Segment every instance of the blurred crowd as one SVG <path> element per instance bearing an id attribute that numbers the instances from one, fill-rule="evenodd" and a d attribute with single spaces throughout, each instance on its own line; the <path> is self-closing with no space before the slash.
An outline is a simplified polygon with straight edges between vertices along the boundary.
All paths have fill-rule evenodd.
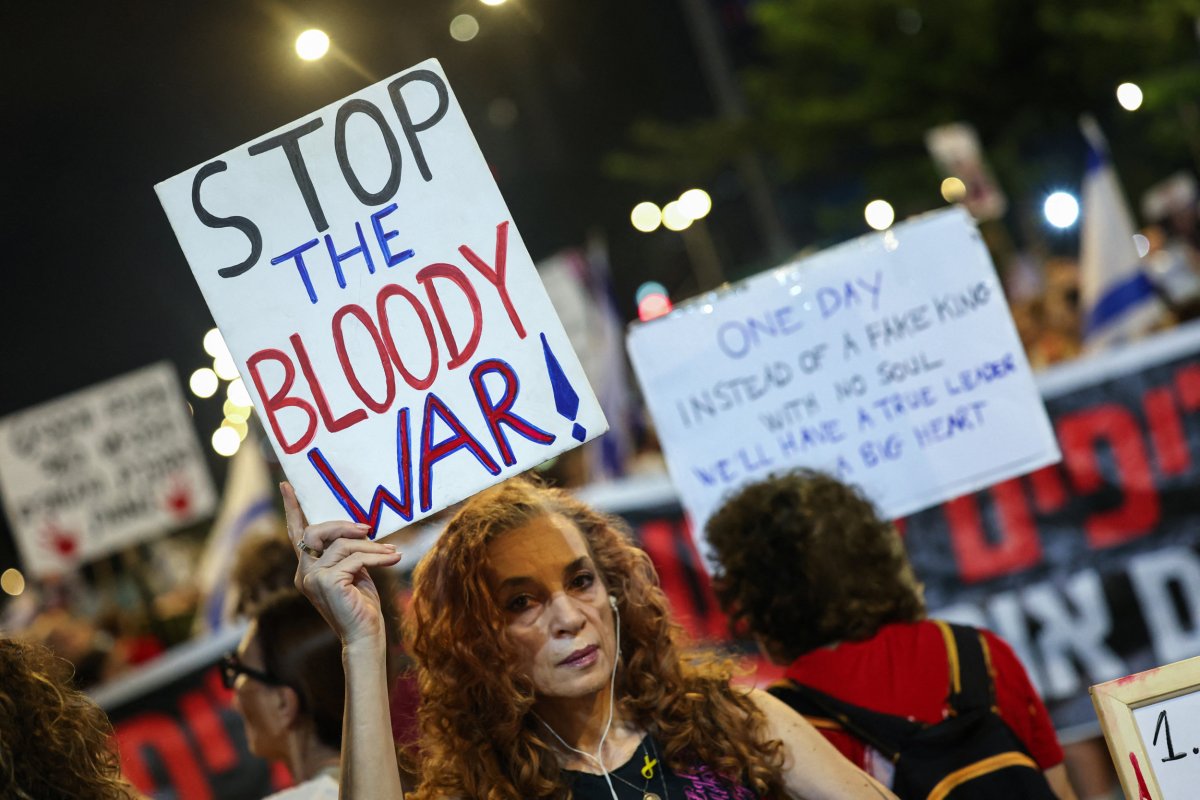
<path id="1" fill-rule="evenodd" d="M 1144 273 L 1153 285 L 1163 307 L 1156 329 L 1165 329 L 1200 316 L 1200 228 L 1197 211 L 1197 182 L 1189 173 L 1179 173 L 1156 187 L 1142 200 L 1142 217 L 1146 222 L 1136 239 Z M 1076 258 L 1051 256 L 1039 259 L 1023 254 L 1006 266 L 1006 289 L 1014 321 L 1032 367 L 1036 370 L 1079 357 L 1084 351 L 1079 262 Z"/>
<path id="2" fill-rule="evenodd" d="M 198 528 L 179 532 L 85 566 L 77 572 L 31 585 L 19 596 L 0 599 L 0 635 L 43 646 L 74 666 L 74 685 L 84 690 L 115 681 L 179 644 L 210 632 L 203 613 L 206 600 L 195 569 L 207 544 L 208 530 Z M 994 252 L 1020 339 L 1035 371 L 1084 355 L 1079 260 L 1061 255 Z M 1143 270 L 1161 301 L 1162 312 L 1154 331 L 1200 317 L 1200 240 L 1196 179 L 1182 173 L 1166 181 L 1144 199 L 1141 210 L 1145 223 L 1137 238 Z M 279 595 L 298 596 L 292 583 L 298 557 L 280 522 L 242 540 L 225 587 L 227 611 L 240 618 L 255 618 L 259 610 L 279 603 Z M 544 477 L 554 484 L 575 488 L 617 475 L 634 476 L 664 472 L 664 462 L 652 427 L 644 414 L 636 415 L 622 463 L 604 475 L 596 475 L 587 447 L 568 452 L 544 467 Z M 406 589 L 391 576 L 375 575 L 391 619 L 398 617 Z M 288 749 L 277 743 L 262 748 L 270 755 L 285 759 Z M 395 693 L 401 705 L 415 703 L 415 689 Z M 412 741 L 416 731 L 395 729 L 397 742 Z M 402 659 L 393 630 L 391 658 L 398 664 Z M 244 658 L 261 660 L 261 649 L 243 654 Z M 413 718 L 402 710 L 392 716 L 395 721 Z M 393 663 L 390 680 L 397 681 L 400 672 Z M 245 669 L 248 661 L 228 668 Z M 325 751 L 336 755 L 336 746 Z"/>
<path id="3" fill-rule="evenodd" d="M 208 530 L 199 528 L 176 533 L 86 566 L 78 572 L 29 586 L 19 597 L 0 596 L 0 632 L 43 644 L 76 666 L 76 684 L 85 688 L 111 681 L 207 629 L 198 613 L 205 601 L 195 568 L 205 547 Z M 1076 258 L 1031 252 L 1008 254 L 993 249 L 1017 330 L 1034 371 L 1080 357 L 1084 353 L 1079 264 Z M 1164 329 L 1200 316 L 1200 233 L 1197 182 L 1190 174 L 1181 173 L 1160 184 L 1143 198 L 1140 211 L 1145 222 L 1138 239 L 1143 269 L 1161 299 L 1163 310 L 1157 328 Z M 566 453 L 543 467 L 544 477 L 554 484 L 573 488 L 617 475 L 663 474 L 665 466 L 652 425 L 643 412 L 635 419 L 622 463 L 605 475 L 598 475 L 588 449 L 600 447 L 598 442 Z M 283 541 L 274 552 L 265 547 L 246 575 L 231 580 L 236 587 L 276 586 L 294 570 L 294 556 Z"/>

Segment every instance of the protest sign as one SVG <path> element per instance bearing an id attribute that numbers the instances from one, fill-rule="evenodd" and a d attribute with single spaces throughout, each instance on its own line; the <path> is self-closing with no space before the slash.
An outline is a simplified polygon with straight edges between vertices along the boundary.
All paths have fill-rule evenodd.
<path id="1" fill-rule="evenodd" d="M 776 470 L 802 465 L 823 469 L 863 488 L 887 517 L 898 517 L 1059 460 L 1058 449 L 987 252 L 964 210 L 952 209 L 898 225 L 891 231 L 859 239 L 749 279 L 629 331 L 627 345 L 683 503 L 698 530 L 732 490 Z"/>
<path id="2" fill-rule="evenodd" d="M 157 185 L 156 189 L 198 283 L 251 392 L 259 416 L 310 521 L 349 517 L 386 534 L 604 432 L 607 424 L 438 62 L 429 60 Z"/>
<path id="3" fill-rule="evenodd" d="M 0 419 L 0 492 L 26 570 L 37 576 L 52 575 L 209 516 L 215 504 L 215 494 L 174 369 L 169 363 L 160 363 L 41 405 Z"/>
<path id="4" fill-rule="evenodd" d="M 902 519 L 906 549 L 923 586 L 931 616 L 989 627 L 1012 645 L 1043 698 L 1063 741 L 1076 741 L 1101 732 L 1087 686 L 1200 654 L 1200 508 L 1194 490 L 1200 479 L 1200 322 L 1110 354 L 1056 367 L 1036 377 L 1052 421 L 1066 442 L 1063 462 Z M 665 477 L 643 476 L 589 487 L 583 498 L 601 510 L 622 516 L 652 560 L 674 616 L 696 642 L 722 643 L 751 659 L 757 650 L 752 641 L 733 642 L 690 533 L 675 488 Z M 195 714 L 185 736 L 168 735 L 162 722 L 145 728 L 137 746 L 156 751 L 160 764 L 179 764 L 196 755 L 182 753 L 208 725 Z M 780 674 L 759 660 L 754 678 L 764 685 Z M 122 702 L 103 702 L 123 735 Z M 1172 772 L 1191 766 L 1196 739 L 1188 738 L 1188 759 L 1170 762 Z M 1168 714 L 1178 753 L 1183 732 L 1173 711 Z M 401 569 L 414 567 L 420 557 L 408 548 Z M 1165 725 L 1156 745 L 1151 729 L 1148 746 L 1164 750 Z M 210 691 L 220 693 L 215 674 L 206 679 Z M 256 794 L 217 793 L 222 797 L 260 797 Z M 234 737 L 242 726 L 234 719 L 228 729 Z M 139 754 L 123 746 L 122 759 Z M 250 773 L 239 765 L 228 773 Z M 222 648 L 213 647 L 210 665 Z"/>
<path id="5" fill-rule="evenodd" d="M 1197 781 L 1200 777 L 1200 682 L 1200 656 L 1109 681 L 1090 688 L 1094 705 L 1126 797 L 1188 800 L 1195 797 Z"/>
<path id="6" fill-rule="evenodd" d="M 952 123 L 929 129 L 925 136 L 926 146 L 940 174 L 945 178 L 956 178 L 961 181 L 963 195 L 956 199 L 952 193 L 946 199 L 952 202 L 962 202 L 978 222 L 1001 219 L 1007 211 L 1007 198 L 997 183 L 988 164 L 984 158 L 977 133 L 973 127 L 964 123 Z"/>

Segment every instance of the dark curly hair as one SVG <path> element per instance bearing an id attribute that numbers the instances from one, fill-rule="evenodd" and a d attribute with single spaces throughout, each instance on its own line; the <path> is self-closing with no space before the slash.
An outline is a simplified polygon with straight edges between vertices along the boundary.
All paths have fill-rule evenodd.
<path id="1" fill-rule="evenodd" d="M 106 715 L 95 702 L 72 686 L 73 667 L 43 646 L 0 637 L 0 797 L 13 800 L 132 800 L 141 796 L 122 778 L 118 756 L 111 743 L 112 727 Z"/>
<path id="2" fill-rule="evenodd" d="M 529 715 L 536 699 L 531 681 L 521 674 L 515 647 L 508 637 L 502 611 L 488 587 L 485 571 L 488 542 L 547 513 L 562 515 L 581 531 L 606 588 L 618 598 L 622 634 L 622 659 L 617 691 L 625 715 L 661 740 L 664 759 L 677 771 L 701 762 L 767 798 L 783 797 L 781 742 L 765 737 L 765 718 L 746 694 L 730 686 L 728 663 L 701 656 L 683 658 L 679 628 L 672 623 L 656 573 L 646 553 L 632 545 L 623 522 L 600 513 L 562 491 L 546 488 L 524 479 L 514 479 L 480 493 L 466 503 L 415 570 L 413 600 L 407 620 L 410 650 L 419 665 L 422 783 L 415 798 L 464 797 L 492 800 L 566 799 L 572 796 L 554 750 Z"/>
<path id="3" fill-rule="evenodd" d="M 265 670 L 298 693 L 302 713 L 312 718 L 315 735 L 320 743 L 337 750 L 341 746 L 345 688 L 341 641 L 308 599 L 294 589 L 281 589 L 268 596 L 255 609 L 255 636 L 260 644 Z"/>
<path id="4" fill-rule="evenodd" d="M 719 565 L 714 584 L 718 598 L 734 624 L 741 622 L 789 659 L 834 642 L 868 640 L 884 623 L 917 621 L 925 616 L 923 588 L 915 579 L 898 532 L 889 522 L 881 520 L 874 506 L 861 492 L 824 473 L 808 468 L 773 474 L 740 490 L 706 523 L 707 540 Z"/>

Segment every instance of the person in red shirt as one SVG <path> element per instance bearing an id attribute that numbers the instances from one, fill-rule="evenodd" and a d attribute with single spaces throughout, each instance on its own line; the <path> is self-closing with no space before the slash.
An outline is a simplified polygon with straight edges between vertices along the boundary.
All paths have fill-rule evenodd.
<path id="1" fill-rule="evenodd" d="M 742 488 L 707 522 L 706 537 L 719 565 L 714 582 L 718 597 L 735 624 L 746 624 L 770 660 L 787 667 L 784 677 L 861 708 L 930 724 L 941 721 L 949 712 L 950 669 L 943 627 L 926 618 L 922 587 L 915 577 L 898 533 L 859 491 L 821 472 L 797 468 Z M 1055 793 L 1064 800 L 1075 800 L 1063 763 L 1063 753 L 1044 705 L 1010 646 L 990 631 L 980 631 L 994 682 L 997 712 L 1041 768 Z M 891 763 L 868 745 L 834 724 L 819 729 L 849 760 L 889 785 Z"/>

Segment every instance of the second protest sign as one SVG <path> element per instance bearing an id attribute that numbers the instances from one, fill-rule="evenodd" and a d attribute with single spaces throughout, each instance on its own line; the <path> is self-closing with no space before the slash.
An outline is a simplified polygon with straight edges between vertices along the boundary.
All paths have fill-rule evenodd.
<path id="1" fill-rule="evenodd" d="M 697 531 L 732 491 L 775 470 L 802 465 L 822 469 L 864 489 L 888 518 L 896 518 L 1060 460 L 1060 454 L 987 252 L 965 211 L 954 209 L 904 223 L 885 233 L 862 238 L 746 280 L 712 296 L 694 301 L 665 318 L 631 328 L 627 345 L 662 441 L 670 472 Z"/>
<path id="2" fill-rule="evenodd" d="M 352 518 L 387 533 L 604 432 L 606 422 L 440 65 L 432 59 L 162 183 L 156 189 L 194 274 L 252 395 L 261 420 L 309 519 Z"/>

